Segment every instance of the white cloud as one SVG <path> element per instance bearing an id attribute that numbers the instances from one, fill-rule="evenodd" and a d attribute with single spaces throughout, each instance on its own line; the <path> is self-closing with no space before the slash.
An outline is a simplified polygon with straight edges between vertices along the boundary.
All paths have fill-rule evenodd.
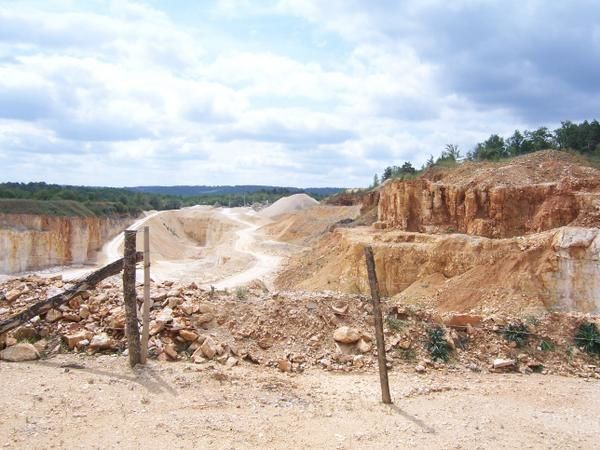
<path id="1" fill-rule="evenodd" d="M 62 2 L 57 0 L 46 3 L 4 2 L 0 12 L 0 159 L 11 162 L 1 174 L 2 180 L 35 180 L 111 185 L 168 183 L 259 183 L 311 185 L 366 185 L 383 166 L 410 160 L 418 166 L 448 143 L 458 143 L 465 151 L 492 132 L 504 133 L 531 125 L 532 117 L 558 121 L 577 104 L 581 115 L 593 110 L 599 96 L 596 86 L 600 65 L 590 61 L 588 70 L 581 70 L 584 59 L 577 43 L 589 35 L 586 61 L 599 60 L 597 25 L 577 36 L 575 22 L 589 20 L 570 8 L 548 5 L 542 14 L 550 32 L 545 35 L 529 25 L 539 20 L 541 2 L 527 2 L 514 20 L 506 17 L 498 6 L 465 1 L 448 4 L 440 1 L 370 2 L 331 0 L 216 1 L 210 11 L 183 21 L 170 4 L 162 9 L 131 1 Z M 548 63 L 548 50 L 556 49 L 572 64 L 555 68 Z M 281 44 L 297 34 L 304 38 L 302 52 Z M 571 27 L 566 31 L 556 25 L 559 12 Z M 79 170 L 65 172 L 62 165 L 67 163 Z M 543 98 L 551 89 L 557 98 Z M 92 157 L 98 170 L 88 169 Z"/>

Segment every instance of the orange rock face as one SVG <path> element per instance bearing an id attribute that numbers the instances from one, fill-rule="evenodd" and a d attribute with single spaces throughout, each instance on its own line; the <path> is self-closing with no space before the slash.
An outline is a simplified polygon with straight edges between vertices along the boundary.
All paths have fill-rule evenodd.
<path id="1" fill-rule="evenodd" d="M 600 171 L 589 166 L 565 152 L 545 151 L 522 157 L 503 163 L 466 163 L 451 169 L 430 169 L 417 179 L 388 181 L 379 191 L 377 229 L 392 228 L 425 233 L 441 233 L 456 232 L 495 238 L 505 238 L 540 232 L 567 225 L 600 226 Z"/>
<path id="2" fill-rule="evenodd" d="M 561 183 L 549 183 L 521 186 L 462 186 L 450 185 L 425 179 L 404 181 L 392 181 L 382 188 L 378 206 L 378 228 L 398 228 L 403 230 L 429 233 L 456 232 L 496 238 L 510 237 L 543 231 L 570 224 L 580 217 L 586 214 L 594 202 L 600 200 L 600 194 L 593 192 L 581 192 L 570 190 L 570 186 L 561 186 Z"/>

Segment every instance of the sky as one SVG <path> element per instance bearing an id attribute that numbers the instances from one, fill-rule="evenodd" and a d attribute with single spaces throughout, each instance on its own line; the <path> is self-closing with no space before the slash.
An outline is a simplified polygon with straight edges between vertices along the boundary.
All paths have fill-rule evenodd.
<path id="1" fill-rule="evenodd" d="M 199 0 L 139 1 L 77 0 L 0 1 L 0 182 L 12 181 L 105 186 L 261 184 L 306 187 L 365 187 L 387 166 L 409 161 L 419 168 L 431 154 L 437 157 L 446 144 L 457 144 L 464 154 L 493 133 L 509 136 L 515 129 L 556 128 L 562 121 L 600 118 L 600 2 L 596 0 L 453 0 L 369 0 Z"/>

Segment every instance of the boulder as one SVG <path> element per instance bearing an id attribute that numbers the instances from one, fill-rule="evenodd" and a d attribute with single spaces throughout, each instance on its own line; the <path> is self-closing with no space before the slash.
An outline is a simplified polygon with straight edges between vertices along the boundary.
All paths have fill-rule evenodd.
<path id="1" fill-rule="evenodd" d="M 172 344 L 167 344 L 164 348 L 164 352 L 168 357 L 171 360 L 176 360 L 178 359 L 178 355 L 174 345 Z"/>
<path id="2" fill-rule="evenodd" d="M 357 330 L 353 328 L 347 326 L 343 326 L 338 328 L 334 331 L 333 338 L 336 342 L 347 344 L 353 344 L 361 339 L 361 333 Z"/>
<path id="3" fill-rule="evenodd" d="M 185 340 L 186 341 L 191 342 L 195 342 L 199 335 L 192 331 L 184 329 L 181 330 L 179 330 L 179 336 Z"/>
<path id="4" fill-rule="evenodd" d="M 56 309 L 50 309 L 46 314 L 46 321 L 50 322 L 54 322 L 58 320 L 62 317 L 62 312 Z"/>
<path id="5" fill-rule="evenodd" d="M 210 337 L 207 337 L 204 341 L 200 348 L 200 351 L 201 349 L 203 355 L 208 359 L 212 359 L 218 351 L 218 346 L 216 342 Z"/>
<path id="6" fill-rule="evenodd" d="M 0 359 L 7 361 L 17 362 L 35 360 L 39 358 L 39 353 L 35 347 L 31 344 L 27 343 L 19 343 L 0 351 Z"/>
<path id="7" fill-rule="evenodd" d="M 87 337 L 87 332 L 81 331 L 76 333 L 65 335 L 64 334 L 63 339 L 70 349 L 74 349 L 80 342 L 86 340 L 88 336 Z"/>
<path id="8" fill-rule="evenodd" d="M 357 344 L 357 348 L 359 352 L 363 353 L 367 353 L 368 352 L 372 349 L 372 345 L 370 342 L 366 342 L 364 339 L 360 339 Z"/>
<path id="9" fill-rule="evenodd" d="M 110 349 L 113 345 L 111 338 L 105 333 L 100 333 L 100 334 L 93 336 L 90 342 L 89 347 L 90 349 L 99 350 Z"/>
<path id="10" fill-rule="evenodd" d="M 5 297 L 8 302 L 11 303 L 19 298 L 22 294 L 22 292 L 21 291 L 17 289 L 14 289 L 6 293 Z"/>
<path id="11" fill-rule="evenodd" d="M 498 358 L 493 361 L 493 367 L 494 369 L 507 368 L 512 368 L 515 366 L 516 362 L 515 360 L 509 359 L 504 359 Z"/>
<path id="12" fill-rule="evenodd" d="M 280 359 L 282 360 L 278 360 L 277 365 L 278 369 L 283 372 L 290 372 L 292 369 L 292 364 L 289 360 L 285 359 Z"/>

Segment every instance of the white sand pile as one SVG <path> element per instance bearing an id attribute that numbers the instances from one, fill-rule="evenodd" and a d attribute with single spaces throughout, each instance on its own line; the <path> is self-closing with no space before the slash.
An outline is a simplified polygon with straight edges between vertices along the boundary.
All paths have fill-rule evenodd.
<path id="1" fill-rule="evenodd" d="M 273 204 L 259 212 L 259 215 L 266 218 L 272 218 L 284 214 L 309 208 L 319 204 L 319 202 L 306 194 L 301 193 L 282 198 L 275 202 Z"/>

